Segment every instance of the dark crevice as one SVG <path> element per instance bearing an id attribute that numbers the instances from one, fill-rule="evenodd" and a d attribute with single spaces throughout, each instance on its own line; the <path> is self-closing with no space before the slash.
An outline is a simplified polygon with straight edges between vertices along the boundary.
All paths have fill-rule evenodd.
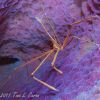
<path id="1" fill-rule="evenodd" d="M 7 56 L 0 56 L 0 65 L 4 65 L 13 64 L 19 61 L 19 59 L 17 58 L 15 58 Z"/>

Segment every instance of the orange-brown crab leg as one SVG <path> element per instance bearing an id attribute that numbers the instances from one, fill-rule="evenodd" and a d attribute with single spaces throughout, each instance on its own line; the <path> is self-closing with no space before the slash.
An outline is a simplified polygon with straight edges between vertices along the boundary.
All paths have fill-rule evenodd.
<path id="1" fill-rule="evenodd" d="M 60 50 L 58 49 L 55 54 L 54 58 L 51 64 L 56 71 L 61 74 L 64 73 L 56 67 L 55 64 L 56 59 Z"/>
<path id="2" fill-rule="evenodd" d="M 59 90 L 54 87 L 39 79 L 34 76 L 36 75 L 34 75 L 38 70 L 41 66 L 47 59 L 54 51 L 55 50 L 51 50 L 43 60 L 36 68 L 31 74 L 31 75 L 33 78 L 33 79 L 47 87 L 52 90 L 57 91 Z"/>
<path id="3" fill-rule="evenodd" d="M 74 24 L 78 24 L 87 20 L 91 20 L 93 18 L 100 18 L 98 16 L 94 15 L 95 16 L 90 16 L 79 20 L 72 23 L 71 26 L 76 25 Z"/>

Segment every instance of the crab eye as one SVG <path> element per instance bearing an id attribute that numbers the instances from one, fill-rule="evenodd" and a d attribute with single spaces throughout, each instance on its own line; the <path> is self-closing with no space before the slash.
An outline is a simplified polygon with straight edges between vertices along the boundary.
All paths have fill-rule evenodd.
<path id="1" fill-rule="evenodd" d="M 4 65 L 13 64 L 19 61 L 19 59 L 17 58 L 15 58 L 7 56 L 0 56 L 0 65 Z"/>

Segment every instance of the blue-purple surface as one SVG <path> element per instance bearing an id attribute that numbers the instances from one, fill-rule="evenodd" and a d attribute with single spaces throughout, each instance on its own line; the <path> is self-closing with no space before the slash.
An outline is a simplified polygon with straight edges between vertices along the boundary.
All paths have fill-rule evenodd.
<path id="1" fill-rule="evenodd" d="M 36 74 L 39 79 L 43 80 L 53 86 L 54 86 L 61 91 L 57 92 L 51 90 L 32 79 L 29 75 L 34 69 L 40 63 L 43 58 L 25 66 L 26 67 L 20 67 L 20 65 L 33 58 L 50 49 L 51 49 L 50 42 L 48 37 L 42 27 L 41 24 L 36 21 L 35 17 L 43 18 L 44 23 L 45 21 L 44 14 L 46 13 L 51 22 L 54 26 L 57 35 L 61 42 L 63 41 L 65 36 L 67 35 L 68 27 L 67 25 L 71 24 L 73 22 L 92 14 L 100 16 L 100 2 L 97 0 L 81 0 L 83 1 L 77 0 L 76 1 L 70 0 L 42 0 L 44 1 L 36 0 L 16 0 L 16 2 L 12 0 L 0 0 L 0 57 L 5 56 L 9 56 L 13 58 L 17 58 L 19 59 L 16 63 L 7 65 L 0 65 L 0 94 L 5 93 L 11 93 L 11 96 L 3 98 L 4 99 L 9 98 L 23 100 L 21 99 L 26 99 L 49 100 L 100 100 L 100 46 L 99 48 L 100 42 L 100 18 L 94 18 L 92 22 L 85 21 L 73 27 L 72 32 L 72 36 L 76 36 L 80 37 L 80 41 L 76 38 L 70 39 L 69 43 L 63 51 L 59 53 L 56 62 L 57 67 L 63 71 L 63 75 L 59 75 L 56 71 L 52 69 L 51 64 L 52 58 L 53 60 L 53 55 L 49 57 L 49 58 L 43 65 Z M 16 92 L 22 96 L 25 92 L 25 97 L 11 97 Z M 31 91 L 33 95 L 39 95 L 39 97 L 33 97 L 29 98 L 28 96 Z M 47 23 L 45 23 L 51 34 L 52 36 L 52 31 Z M 19 69 L 14 71 L 15 67 L 19 67 Z M 41 8 L 42 5 L 44 9 L 44 13 Z M 27 75 L 27 67 L 28 69 L 28 75 Z M 88 40 L 88 42 L 83 40 Z"/>

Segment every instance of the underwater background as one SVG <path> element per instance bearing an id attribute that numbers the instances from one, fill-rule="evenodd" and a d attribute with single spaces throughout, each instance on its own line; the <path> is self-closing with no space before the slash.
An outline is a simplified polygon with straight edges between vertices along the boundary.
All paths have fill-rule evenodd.
<path id="1" fill-rule="evenodd" d="M 100 1 L 98 0 L 0 0 L 0 100 L 100 100 Z M 40 79 L 55 87 L 60 90 L 59 92 L 53 91 L 42 85 L 33 79 L 30 75 L 33 70 L 37 67 L 44 57 L 28 64 L 22 67 L 21 65 L 25 63 L 35 57 L 51 49 L 52 47 L 52 43 L 50 39 L 39 22 L 34 18 L 37 16 L 43 19 L 46 27 L 49 31 L 52 36 L 53 32 L 50 26 L 46 21 L 45 15 L 47 16 L 55 31 L 60 42 L 63 43 L 64 39 L 68 33 L 69 27 L 72 23 L 77 21 L 83 18 L 94 15 L 99 16 L 88 21 L 84 21 L 79 24 L 77 24 L 72 28 L 71 33 L 72 33 L 68 40 L 69 41 L 64 50 L 60 52 L 58 56 L 55 65 L 64 73 L 61 75 L 58 73 L 51 67 L 51 63 L 53 58 L 53 55 L 50 56 L 36 73 L 36 76 Z M 72 36 L 76 36 L 80 38 L 80 39 L 75 38 L 71 38 Z"/>

